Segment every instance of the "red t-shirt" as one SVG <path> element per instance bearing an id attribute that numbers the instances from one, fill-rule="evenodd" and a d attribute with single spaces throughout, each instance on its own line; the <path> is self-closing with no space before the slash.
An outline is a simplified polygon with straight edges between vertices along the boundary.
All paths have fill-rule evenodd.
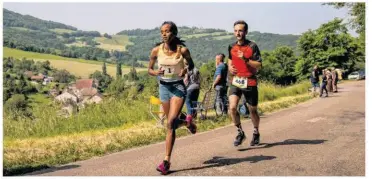
<path id="1" fill-rule="evenodd" d="M 248 40 L 245 40 L 244 44 L 240 45 L 237 44 L 237 42 L 233 43 L 234 44 L 229 45 L 228 49 L 229 53 L 229 57 L 232 61 L 232 65 L 237 69 L 237 73 L 235 76 L 243 77 L 247 77 L 249 78 L 248 82 L 248 86 L 257 86 L 257 80 L 255 76 L 256 72 L 257 74 L 257 69 L 246 64 L 246 63 L 243 59 L 239 58 L 237 54 L 239 50 L 242 51 L 245 58 L 251 60 L 262 62 L 259 49 L 257 45 L 253 42 Z"/>

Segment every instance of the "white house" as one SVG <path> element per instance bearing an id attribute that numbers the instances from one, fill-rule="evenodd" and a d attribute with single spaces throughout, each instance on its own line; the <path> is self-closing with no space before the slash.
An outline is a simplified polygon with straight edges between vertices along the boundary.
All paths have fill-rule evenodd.
<path id="1" fill-rule="evenodd" d="M 54 78 L 52 77 L 45 77 L 43 83 L 41 84 L 46 85 L 53 81 Z"/>
<path id="2" fill-rule="evenodd" d="M 57 101 L 64 102 L 68 102 L 66 101 L 71 100 L 76 103 L 78 102 L 78 100 L 77 96 L 74 95 L 66 91 L 56 97 L 55 100 Z"/>

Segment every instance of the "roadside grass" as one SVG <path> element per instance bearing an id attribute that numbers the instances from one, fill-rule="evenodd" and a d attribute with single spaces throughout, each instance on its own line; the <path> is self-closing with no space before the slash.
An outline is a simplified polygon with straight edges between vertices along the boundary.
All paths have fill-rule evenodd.
<path id="1" fill-rule="evenodd" d="M 52 125 L 60 122 L 56 121 L 44 121 L 43 124 L 50 123 L 39 127 L 37 132 L 46 132 L 42 135 L 26 136 L 21 137 L 5 138 L 4 143 L 4 175 L 19 175 L 24 173 L 80 160 L 88 159 L 95 156 L 99 156 L 135 147 L 147 145 L 158 142 L 163 141 L 165 137 L 165 129 L 156 127 L 155 120 L 150 118 L 147 113 L 147 109 L 136 106 L 130 109 L 135 116 L 131 115 L 127 116 L 129 112 L 125 112 L 117 115 L 115 120 L 111 119 L 114 115 L 111 114 L 118 109 L 111 111 L 107 111 L 103 115 L 101 110 L 94 113 L 88 119 L 87 113 L 94 112 L 88 109 L 86 113 L 81 115 L 81 118 L 65 119 L 58 119 L 67 125 Z M 264 114 L 292 106 L 313 98 L 307 93 L 299 95 L 279 98 L 278 100 L 260 103 L 259 107 L 259 111 Z M 225 116 L 212 120 L 197 120 L 198 132 L 206 131 L 231 124 L 231 120 Z M 189 135 L 185 127 L 181 127 L 177 131 L 177 137 Z M 102 128 L 98 127 L 104 123 L 111 123 L 116 120 L 115 127 L 106 127 Z M 48 131 L 45 131 L 48 127 L 61 132 L 54 132 L 53 135 L 49 135 Z M 89 125 L 91 130 L 84 129 L 84 125 Z M 89 123 L 103 117 L 104 118 L 92 124 Z M 29 127 L 33 124 L 23 125 L 24 129 Z M 5 120 L 4 121 L 4 126 L 10 125 Z M 60 130 L 65 126 L 68 130 Z M 104 111 L 109 109 L 103 107 Z M 8 132 L 4 130 L 4 135 Z M 97 118 L 92 117 L 97 115 Z M 21 127 L 16 130 L 21 130 Z"/>

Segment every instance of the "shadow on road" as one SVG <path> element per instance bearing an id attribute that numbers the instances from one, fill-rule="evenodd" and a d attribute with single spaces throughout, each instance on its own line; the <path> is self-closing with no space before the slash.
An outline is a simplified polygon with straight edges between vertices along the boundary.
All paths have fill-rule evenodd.
<path id="1" fill-rule="evenodd" d="M 202 163 L 205 164 L 211 164 L 213 165 L 209 165 L 200 167 L 196 167 L 178 170 L 170 171 L 170 173 L 169 174 L 177 172 L 193 170 L 198 170 L 215 167 L 219 167 L 229 165 L 231 165 L 244 162 L 256 163 L 260 161 L 267 160 L 271 160 L 277 158 L 274 156 L 265 156 L 262 155 L 258 156 L 253 156 L 242 158 L 226 158 L 218 156 L 214 157 L 211 159 L 204 162 Z"/>
<path id="2" fill-rule="evenodd" d="M 331 94 L 327 97 L 323 96 L 322 98 L 328 98 L 341 97 L 339 95 Z"/>
<path id="3" fill-rule="evenodd" d="M 80 165 L 76 165 L 74 164 L 72 165 L 68 165 L 64 166 L 56 167 L 47 168 L 47 169 L 34 172 L 30 174 L 25 174 L 28 175 L 38 175 L 51 172 L 62 170 L 66 170 L 74 168 L 76 168 L 80 167 Z"/>
<path id="4" fill-rule="evenodd" d="M 256 149 L 269 148 L 274 146 L 283 145 L 291 145 L 308 144 L 321 144 L 328 140 L 306 140 L 292 139 L 288 139 L 282 142 L 270 143 L 262 143 L 257 147 L 248 147 L 250 148 L 237 149 L 240 151 L 244 151 Z"/>
<path id="5" fill-rule="evenodd" d="M 352 120 L 356 120 L 360 118 L 365 118 L 365 112 L 352 111 L 350 110 L 348 111 L 342 111 L 342 115 L 339 116 L 339 119 L 343 119 L 341 120 L 347 119 Z"/>

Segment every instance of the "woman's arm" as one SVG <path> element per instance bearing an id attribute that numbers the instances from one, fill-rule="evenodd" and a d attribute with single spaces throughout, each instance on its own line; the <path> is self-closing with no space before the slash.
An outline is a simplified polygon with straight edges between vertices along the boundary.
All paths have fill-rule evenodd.
<path id="1" fill-rule="evenodd" d="M 159 47 L 157 46 L 158 47 L 153 48 L 151 52 L 149 61 L 148 70 L 148 74 L 153 76 L 157 76 L 164 73 L 164 71 L 162 70 L 154 70 L 154 66 L 156 62 L 157 58 L 157 55 Z"/>

